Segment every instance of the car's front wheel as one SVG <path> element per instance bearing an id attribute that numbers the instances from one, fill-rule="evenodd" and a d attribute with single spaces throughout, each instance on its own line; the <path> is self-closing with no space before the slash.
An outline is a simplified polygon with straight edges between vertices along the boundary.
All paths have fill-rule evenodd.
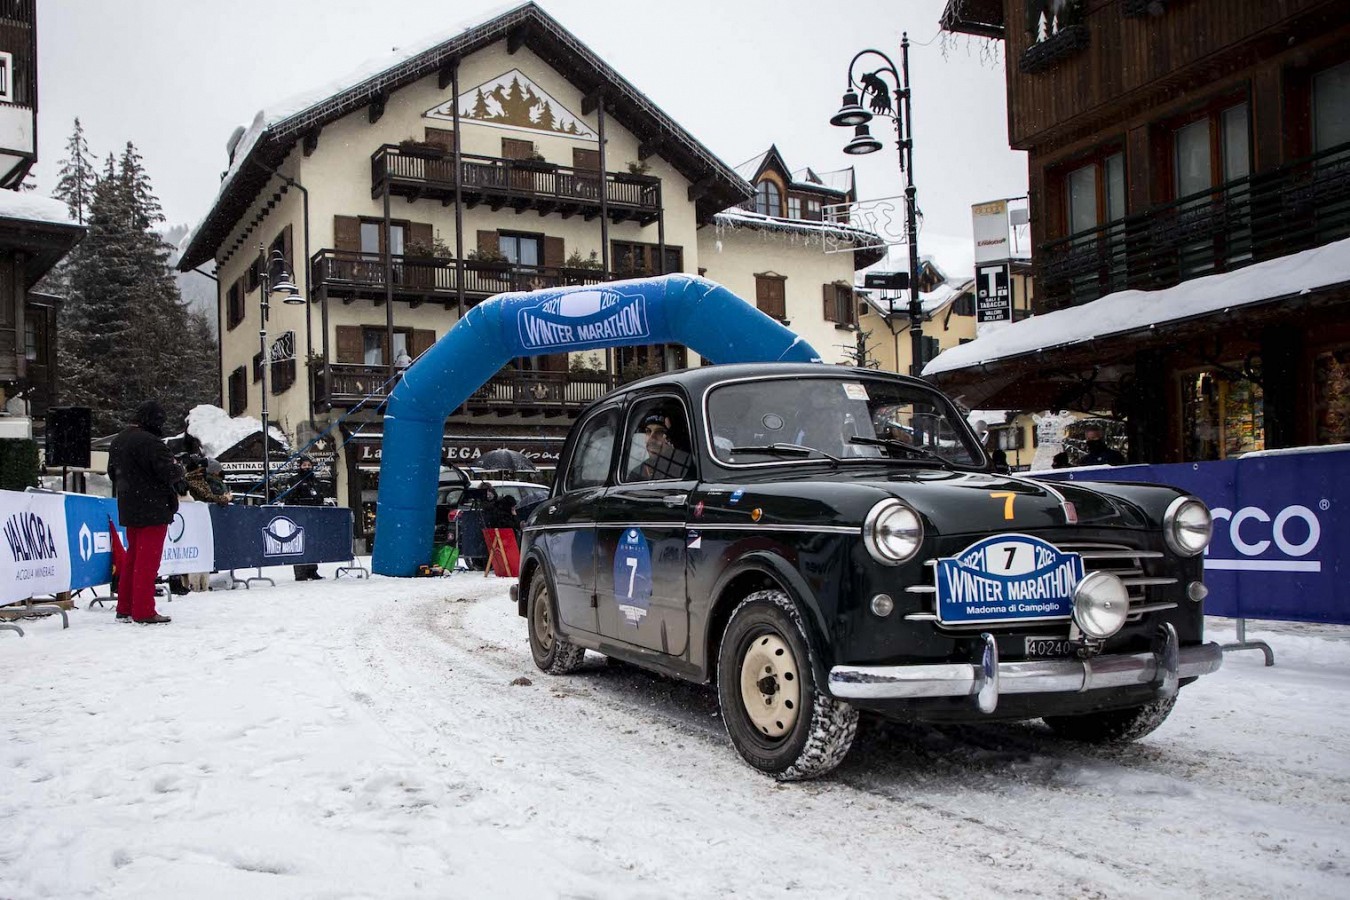
<path id="1" fill-rule="evenodd" d="M 841 762 L 851 746 L 859 717 L 855 708 L 820 691 L 814 681 L 810 648 L 799 610 L 782 590 L 770 590 L 753 593 L 743 599 L 732 613 L 720 645 L 717 672 L 717 690 L 723 721 L 734 746 L 748 764 L 781 780 L 800 780 L 827 774 Z"/>
<path id="2" fill-rule="evenodd" d="M 1079 742 L 1103 745 L 1114 745 L 1127 743 L 1143 737 L 1155 730 L 1164 722 L 1175 705 L 1176 695 L 1136 707 L 1070 716 L 1046 716 L 1043 720 L 1058 736 Z"/>
<path id="3" fill-rule="evenodd" d="M 535 664 L 542 670 L 550 674 L 559 675 L 568 674 L 580 667 L 584 658 L 585 648 L 572 644 L 556 631 L 556 612 L 547 576 L 542 572 L 537 572 L 531 582 L 528 600 L 527 617 L 530 648 Z"/>

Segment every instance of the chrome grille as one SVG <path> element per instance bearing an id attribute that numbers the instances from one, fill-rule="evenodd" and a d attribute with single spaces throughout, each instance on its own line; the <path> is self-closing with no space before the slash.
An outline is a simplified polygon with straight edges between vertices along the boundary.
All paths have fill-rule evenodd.
<path id="1" fill-rule="evenodd" d="M 1147 587 L 1176 584 L 1177 578 L 1146 575 L 1143 561 L 1147 559 L 1164 558 L 1164 554 L 1160 551 L 1138 549 L 1116 544 L 1091 542 L 1055 544 L 1061 552 L 1079 553 L 1083 560 L 1085 572 L 1103 571 L 1118 576 L 1127 588 L 1130 605 L 1129 621 L 1135 621 L 1145 613 L 1175 607 L 1174 602 L 1150 603 L 1147 598 Z M 936 559 L 925 560 L 927 583 L 904 588 L 906 593 L 928 596 L 928 607 L 926 611 L 908 614 L 906 620 L 936 621 Z M 1028 627 L 1014 622 L 1000 623 L 950 624 L 941 627 L 952 630 L 973 630 L 997 628 Z"/>

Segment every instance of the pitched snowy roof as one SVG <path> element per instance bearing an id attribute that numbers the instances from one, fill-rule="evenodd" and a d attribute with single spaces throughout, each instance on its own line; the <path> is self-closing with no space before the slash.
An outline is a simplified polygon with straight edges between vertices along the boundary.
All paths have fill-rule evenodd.
<path id="1" fill-rule="evenodd" d="M 752 196 L 749 185 L 640 91 L 533 2 L 503 9 L 484 21 L 481 16 L 377 59 L 369 60 L 350 73 L 260 110 L 238 139 L 214 204 L 189 237 L 179 268 L 188 269 L 209 261 L 271 176 L 269 169 L 277 167 L 297 141 L 332 121 L 367 106 L 401 88 L 440 70 L 445 65 L 514 34 L 586 92 L 604 86 L 615 118 L 640 137 L 661 137 L 660 154 L 691 181 L 707 181 L 708 188 L 696 204 L 702 222 L 718 210 Z"/>
<path id="2" fill-rule="evenodd" d="M 1153 291 L 1129 290 L 1109 294 L 1087 304 L 1034 316 L 941 353 L 923 369 L 923 375 L 932 375 L 1049 349 L 1065 347 L 1098 338 L 1147 329 L 1153 325 L 1192 319 L 1225 310 L 1307 293 L 1318 289 L 1350 283 L 1350 238 L 1242 268 L 1236 271 L 1197 278 L 1170 288 Z"/>
<path id="3" fill-rule="evenodd" d="M 78 225 L 71 216 L 67 205 L 62 201 L 25 192 L 10 190 L 0 190 L 0 218 L 12 219 L 61 225 Z"/>
<path id="4" fill-rule="evenodd" d="M 793 233 L 818 236 L 824 241 L 831 240 L 858 247 L 856 261 L 861 265 L 869 265 L 881 256 L 881 238 L 873 232 L 844 224 L 770 216 L 741 208 L 731 208 L 713 215 L 713 224 L 719 228 L 744 229 Z"/>
<path id="5" fill-rule="evenodd" d="M 791 173 L 792 185 L 817 190 L 824 190 L 842 194 L 846 194 L 853 191 L 855 174 L 852 167 L 824 172 L 817 172 L 809 166 Z"/>

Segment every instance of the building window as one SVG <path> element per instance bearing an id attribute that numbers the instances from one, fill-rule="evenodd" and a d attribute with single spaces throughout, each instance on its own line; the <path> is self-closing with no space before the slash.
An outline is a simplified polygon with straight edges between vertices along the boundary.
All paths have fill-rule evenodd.
<path id="1" fill-rule="evenodd" d="M 682 247 L 667 245 L 665 249 L 665 263 L 663 268 L 658 269 L 660 245 L 656 244 L 617 241 L 611 241 L 611 266 L 614 273 L 632 276 L 646 276 L 683 271 Z"/>
<path id="2" fill-rule="evenodd" d="M 823 284 L 823 315 L 826 321 L 833 322 L 839 325 L 855 325 L 857 321 L 856 310 L 856 303 L 852 289 L 848 284 L 833 283 Z"/>
<path id="3" fill-rule="evenodd" d="M 802 218 L 802 203 L 801 198 L 794 196 L 789 196 L 788 201 L 788 218 L 797 219 Z"/>
<path id="4" fill-rule="evenodd" d="M 781 196 L 777 184 L 771 181 L 760 181 L 756 188 L 755 211 L 761 214 L 778 217 L 782 215 Z"/>
<path id="5" fill-rule="evenodd" d="M 541 236 L 509 233 L 499 233 L 499 251 L 513 266 L 538 267 L 541 263 L 543 252 L 543 242 Z"/>
<path id="6" fill-rule="evenodd" d="M 1014 425 L 1002 427 L 991 428 L 990 432 L 993 446 L 1003 451 L 1016 451 L 1024 448 L 1024 430 Z"/>
<path id="7" fill-rule="evenodd" d="M 806 213 L 805 218 L 809 220 L 818 221 L 822 220 L 822 206 L 820 200 L 808 199 L 806 203 Z"/>
<path id="8" fill-rule="evenodd" d="M 14 102 L 13 81 L 13 55 L 8 52 L 0 52 L 0 102 Z"/>
<path id="9" fill-rule="evenodd" d="M 368 255 L 379 255 L 382 251 L 381 235 L 383 231 L 383 223 L 379 220 L 372 220 L 362 219 L 360 223 L 360 253 Z M 406 223 L 391 223 L 389 231 L 389 250 L 392 255 L 401 256 L 404 252 L 405 242 L 408 227 Z"/>
<path id="10" fill-rule="evenodd" d="M 242 415 L 247 409 L 247 377 L 244 367 L 240 366 L 233 370 L 228 379 L 228 404 L 230 416 L 234 417 Z"/>
<path id="11" fill-rule="evenodd" d="M 755 274 L 756 290 L 756 304 L 758 309 L 771 317 L 786 322 L 785 283 L 786 277 L 773 273 Z"/>
<path id="12" fill-rule="evenodd" d="M 262 366 L 262 351 L 254 354 L 252 358 L 252 382 L 257 383 L 261 380 L 263 371 Z"/>
<path id="13" fill-rule="evenodd" d="M 239 325 L 245 317 L 244 290 L 241 280 L 236 280 L 227 291 L 227 330 L 231 330 Z"/>
<path id="14" fill-rule="evenodd" d="M 1196 371 L 1182 376 L 1183 398 L 1182 415 L 1185 461 L 1197 461 L 1225 459 L 1247 452 L 1264 449 L 1263 395 L 1259 385 L 1236 374 L 1235 367 Z"/>
<path id="15" fill-rule="evenodd" d="M 1314 404 L 1316 428 L 1315 443 L 1319 445 L 1350 443 L 1350 348 L 1320 353 L 1315 359 L 1314 376 Z"/>
<path id="16" fill-rule="evenodd" d="M 1099 225 L 1120 220 L 1125 217 L 1125 173 L 1123 153 L 1117 152 L 1070 171 L 1065 178 L 1069 235 L 1095 230 Z"/>
<path id="17" fill-rule="evenodd" d="M 1345 62 L 1314 75 L 1312 82 L 1312 107 L 1313 151 L 1319 152 L 1350 142 L 1350 62 Z"/>
<path id="18" fill-rule="evenodd" d="M 1214 111 L 1197 120 L 1182 125 L 1173 132 L 1174 196 L 1178 199 L 1209 191 L 1225 182 L 1243 178 L 1250 174 L 1250 149 L 1248 108 L 1244 102 Z"/>

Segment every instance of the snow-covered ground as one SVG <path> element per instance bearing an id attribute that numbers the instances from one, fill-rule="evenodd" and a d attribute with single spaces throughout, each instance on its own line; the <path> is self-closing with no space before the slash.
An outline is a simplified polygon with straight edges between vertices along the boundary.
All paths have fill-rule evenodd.
<path id="1" fill-rule="evenodd" d="M 722 730 L 712 690 L 655 677 L 596 657 L 580 675 L 556 679 L 535 671 L 504 581 L 464 572 L 445 579 L 334 579 L 296 585 L 282 569 L 276 587 L 192 595 L 161 606 L 175 621 L 160 628 L 115 623 L 111 608 L 80 608 L 62 632 L 59 619 L 25 621 L 26 638 L 0 631 L 0 896 L 7 897 L 659 897 L 767 896 L 1346 897 L 1350 884 L 1350 629 L 1253 623 L 1248 633 L 1273 644 L 1278 665 L 1264 669 L 1260 652 L 1230 653 L 1222 671 L 1184 690 L 1176 711 L 1160 731 L 1127 750 L 1095 751 L 1056 740 L 1039 724 L 922 727 L 866 722 L 852 753 L 833 778 L 780 786 L 740 763 Z M 1232 639 L 1231 624 L 1212 619 L 1211 637 Z"/>

